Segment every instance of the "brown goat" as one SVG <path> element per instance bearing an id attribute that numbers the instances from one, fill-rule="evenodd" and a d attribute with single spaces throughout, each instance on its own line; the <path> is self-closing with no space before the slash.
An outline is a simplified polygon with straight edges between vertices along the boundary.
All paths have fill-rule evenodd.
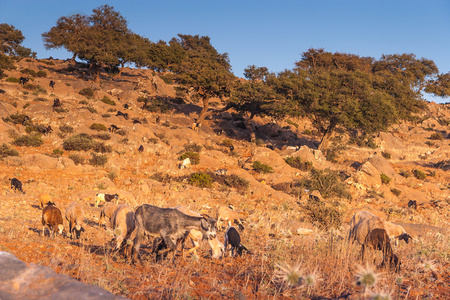
<path id="1" fill-rule="evenodd" d="M 397 255 L 393 253 L 389 237 L 386 230 L 377 228 L 371 231 L 367 236 L 361 250 L 361 257 L 364 261 L 365 248 L 367 247 L 376 250 L 381 250 L 383 255 L 383 260 L 380 267 L 384 267 L 387 263 L 389 267 L 394 267 L 396 272 L 400 271 L 400 261 Z"/>
<path id="2" fill-rule="evenodd" d="M 55 206 L 51 205 L 47 205 L 43 210 L 42 217 L 42 223 L 43 227 L 42 236 L 46 235 L 45 234 L 45 230 L 46 226 L 48 226 L 50 231 L 51 231 L 51 236 L 54 237 L 56 233 L 57 230 L 59 234 L 62 234 L 64 230 L 63 221 L 62 215 L 60 210 Z"/>

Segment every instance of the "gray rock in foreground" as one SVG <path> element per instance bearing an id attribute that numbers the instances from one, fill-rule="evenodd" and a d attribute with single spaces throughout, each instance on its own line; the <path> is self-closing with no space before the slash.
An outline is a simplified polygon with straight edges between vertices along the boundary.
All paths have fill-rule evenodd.
<path id="1" fill-rule="evenodd" d="M 81 299 L 85 300 L 94 299 L 128 299 L 121 296 L 115 295 L 97 286 L 85 284 L 65 275 L 58 274 L 48 267 L 25 263 L 12 254 L 6 252 L 0 251 L 0 299 L 4 300 L 15 299 L 74 299 L 78 300 Z"/>

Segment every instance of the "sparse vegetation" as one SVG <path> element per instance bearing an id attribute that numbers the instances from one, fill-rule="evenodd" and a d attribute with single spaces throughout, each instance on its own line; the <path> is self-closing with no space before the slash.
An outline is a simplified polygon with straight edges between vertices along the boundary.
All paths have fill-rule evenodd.
<path id="1" fill-rule="evenodd" d="M 200 160 L 200 157 L 198 153 L 194 152 L 186 152 L 180 156 L 179 159 L 181 161 L 186 160 L 184 159 L 189 158 L 192 165 L 196 165 L 199 164 Z"/>
<path id="2" fill-rule="evenodd" d="M 434 132 L 430 137 L 431 140 L 443 140 L 444 138 L 442 134 L 443 133 L 438 132 Z"/>
<path id="3" fill-rule="evenodd" d="M 63 146 L 64 150 L 73 151 L 88 151 L 92 149 L 95 143 L 95 142 L 90 135 L 82 133 L 74 136 L 72 136 L 67 139 L 63 141 Z"/>
<path id="4" fill-rule="evenodd" d="M 98 131 L 107 131 L 108 129 L 104 124 L 98 123 L 93 123 L 90 127 L 90 129 Z"/>
<path id="5" fill-rule="evenodd" d="M 212 185 L 213 181 L 210 175 L 206 174 L 202 172 L 196 172 L 198 173 L 194 173 L 190 176 L 189 181 L 190 184 L 201 188 L 210 188 Z"/>
<path id="6" fill-rule="evenodd" d="M 426 173 L 418 169 L 414 169 L 413 172 L 414 177 L 420 180 L 425 180 L 427 176 Z"/>
<path id="7" fill-rule="evenodd" d="M 9 147 L 7 144 L 3 143 L 0 147 L 0 158 L 4 158 L 10 156 L 19 156 L 19 152 L 18 151 L 14 149 Z"/>
<path id="8" fill-rule="evenodd" d="M 73 160 L 76 165 L 83 164 L 84 164 L 85 158 L 78 154 L 72 154 L 68 156 L 70 157 L 69 158 Z"/>
<path id="9" fill-rule="evenodd" d="M 254 161 L 252 165 L 252 167 L 256 172 L 264 174 L 268 173 L 272 173 L 274 172 L 273 168 L 267 165 L 262 163 L 259 161 Z"/>
<path id="10" fill-rule="evenodd" d="M 104 166 L 107 162 L 108 159 L 106 155 L 98 154 L 94 153 L 90 154 L 92 155 L 90 159 L 89 160 L 89 164 L 95 166 Z"/>
<path id="11" fill-rule="evenodd" d="M 382 173 L 381 175 L 380 173 L 380 177 L 382 184 L 389 185 L 390 181 L 391 183 L 391 178 L 386 175 L 387 174 Z"/>
<path id="12" fill-rule="evenodd" d="M 292 167 L 296 168 L 302 171 L 308 171 L 312 169 L 313 165 L 312 163 L 308 161 L 304 161 L 302 158 L 297 156 L 298 157 L 287 157 L 285 158 L 285 162 Z"/>
<path id="13" fill-rule="evenodd" d="M 94 96 L 94 90 L 90 88 L 85 88 L 81 90 L 80 89 L 79 94 L 85 96 L 87 98 L 93 98 Z"/>
<path id="14" fill-rule="evenodd" d="M 13 144 L 17 146 L 36 147 L 40 147 L 44 143 L 39 133 L 31 133 L 31 134 L 20 136 L 16 138 L 13 142 Z"/>
<path id="15" fill-rule="evenodd" d="M 323 230 L 327 231 L 331 228 L 339 228 L 342 223 L 342 214 L 337 208 L 330 205 L 324 202 L 322 202 L 317 198 L 313 197 L 309 197 L 307 203 L 303 207 L 308 217 L 310 222 L 316 225 Z"/>
<path id="16" fill-rule="evenodd" d="M 114 106 L 116 105 L 116 102 L 112 100 L 109 97 L 105 96 L 100 100 L 103 102 L 103 103 Z"/>

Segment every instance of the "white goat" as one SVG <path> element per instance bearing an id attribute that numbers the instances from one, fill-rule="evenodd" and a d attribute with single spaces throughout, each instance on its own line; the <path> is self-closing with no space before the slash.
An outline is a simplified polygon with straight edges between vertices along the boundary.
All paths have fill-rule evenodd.
<path id="1" fill-rule="evenodd" d="M 135 228 L 134 212 L 127 204 L 122 204 L 115 210 L 110 220 L 111 227 L 114 231 L 114 233 L 116 240 L 116 245 L 115 249 L 117 250 L 121 248 L 126 245 L 121 245 L 125 242 L 129 245 L 125 249 L 125 253 L 124 251 L 125 258 L 131 254 L 131 250 L 132 244 L 127 242 L 126 242 Z"/>

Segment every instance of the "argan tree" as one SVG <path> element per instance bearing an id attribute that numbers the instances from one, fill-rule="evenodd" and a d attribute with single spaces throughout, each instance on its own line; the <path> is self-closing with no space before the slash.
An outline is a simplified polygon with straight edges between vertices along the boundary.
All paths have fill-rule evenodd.
<path id="1" fill-rule="evenodd" d="M 199 37 L 198 35 L 194 36 L 178 34 L 179 39 L 173 39 L 170 43 L 172 47 L 180 46 L 184 50 L 178 54 L 182 57 L 178 63 L 174 63 L 169 69 L 173 72 L 174 78 L 177 82 L 183 86 L 182 90 L 192 98 L 200 100 L 204 105 L 197 121 L 198 125 L 202 123 L 206 116 L 210 114 L 209 107 L 209 102 L 212 97 L 222 98 L 228 96 L 230 93 L 232 83 L 235 78 L 231 71 L 231 67 L 227 53 L 220 54 L 210 43 L 210 38 L 206 36 Z"/>
<path id="2" fill-rule="evenodd" d="M 94 82 L 99 82 L 100 78 L 100 71 L 102 67 L 107 67 L 122 66 L 129 62 L 134 62 L 139 63 L 142 59 L 142 53 L 139 47 L 145 44 L 146 40 L 130 31 L 127 26 L 127 22 L 123 16 L 112 7 L 107 4 L 93 10 L 93 14 L 89 16 L 79 15 L 80 14 L 59 18 L 56 26 L 52 27 L 48 32 L 42 34 L 44 41 L 44 46 L 48 49 L 63 47 L 68 51 L 73 53 L 73 58 L 78 58 L 89 63 Z"/>
<path id="3" fill-rule="evenodd" d="M 32 53 L 30 49 L 25 47 L 21 45 L 25 38 L 24 37 L 21 31 L 17 29 L 12 25 L 4 23 L 0 23 L 0 78 L 2 78 L 4 70 L 7 70 L 13 68 L 13 57 L 28 57 L 31 55 L 35 56 L 35 53 Z"/>

